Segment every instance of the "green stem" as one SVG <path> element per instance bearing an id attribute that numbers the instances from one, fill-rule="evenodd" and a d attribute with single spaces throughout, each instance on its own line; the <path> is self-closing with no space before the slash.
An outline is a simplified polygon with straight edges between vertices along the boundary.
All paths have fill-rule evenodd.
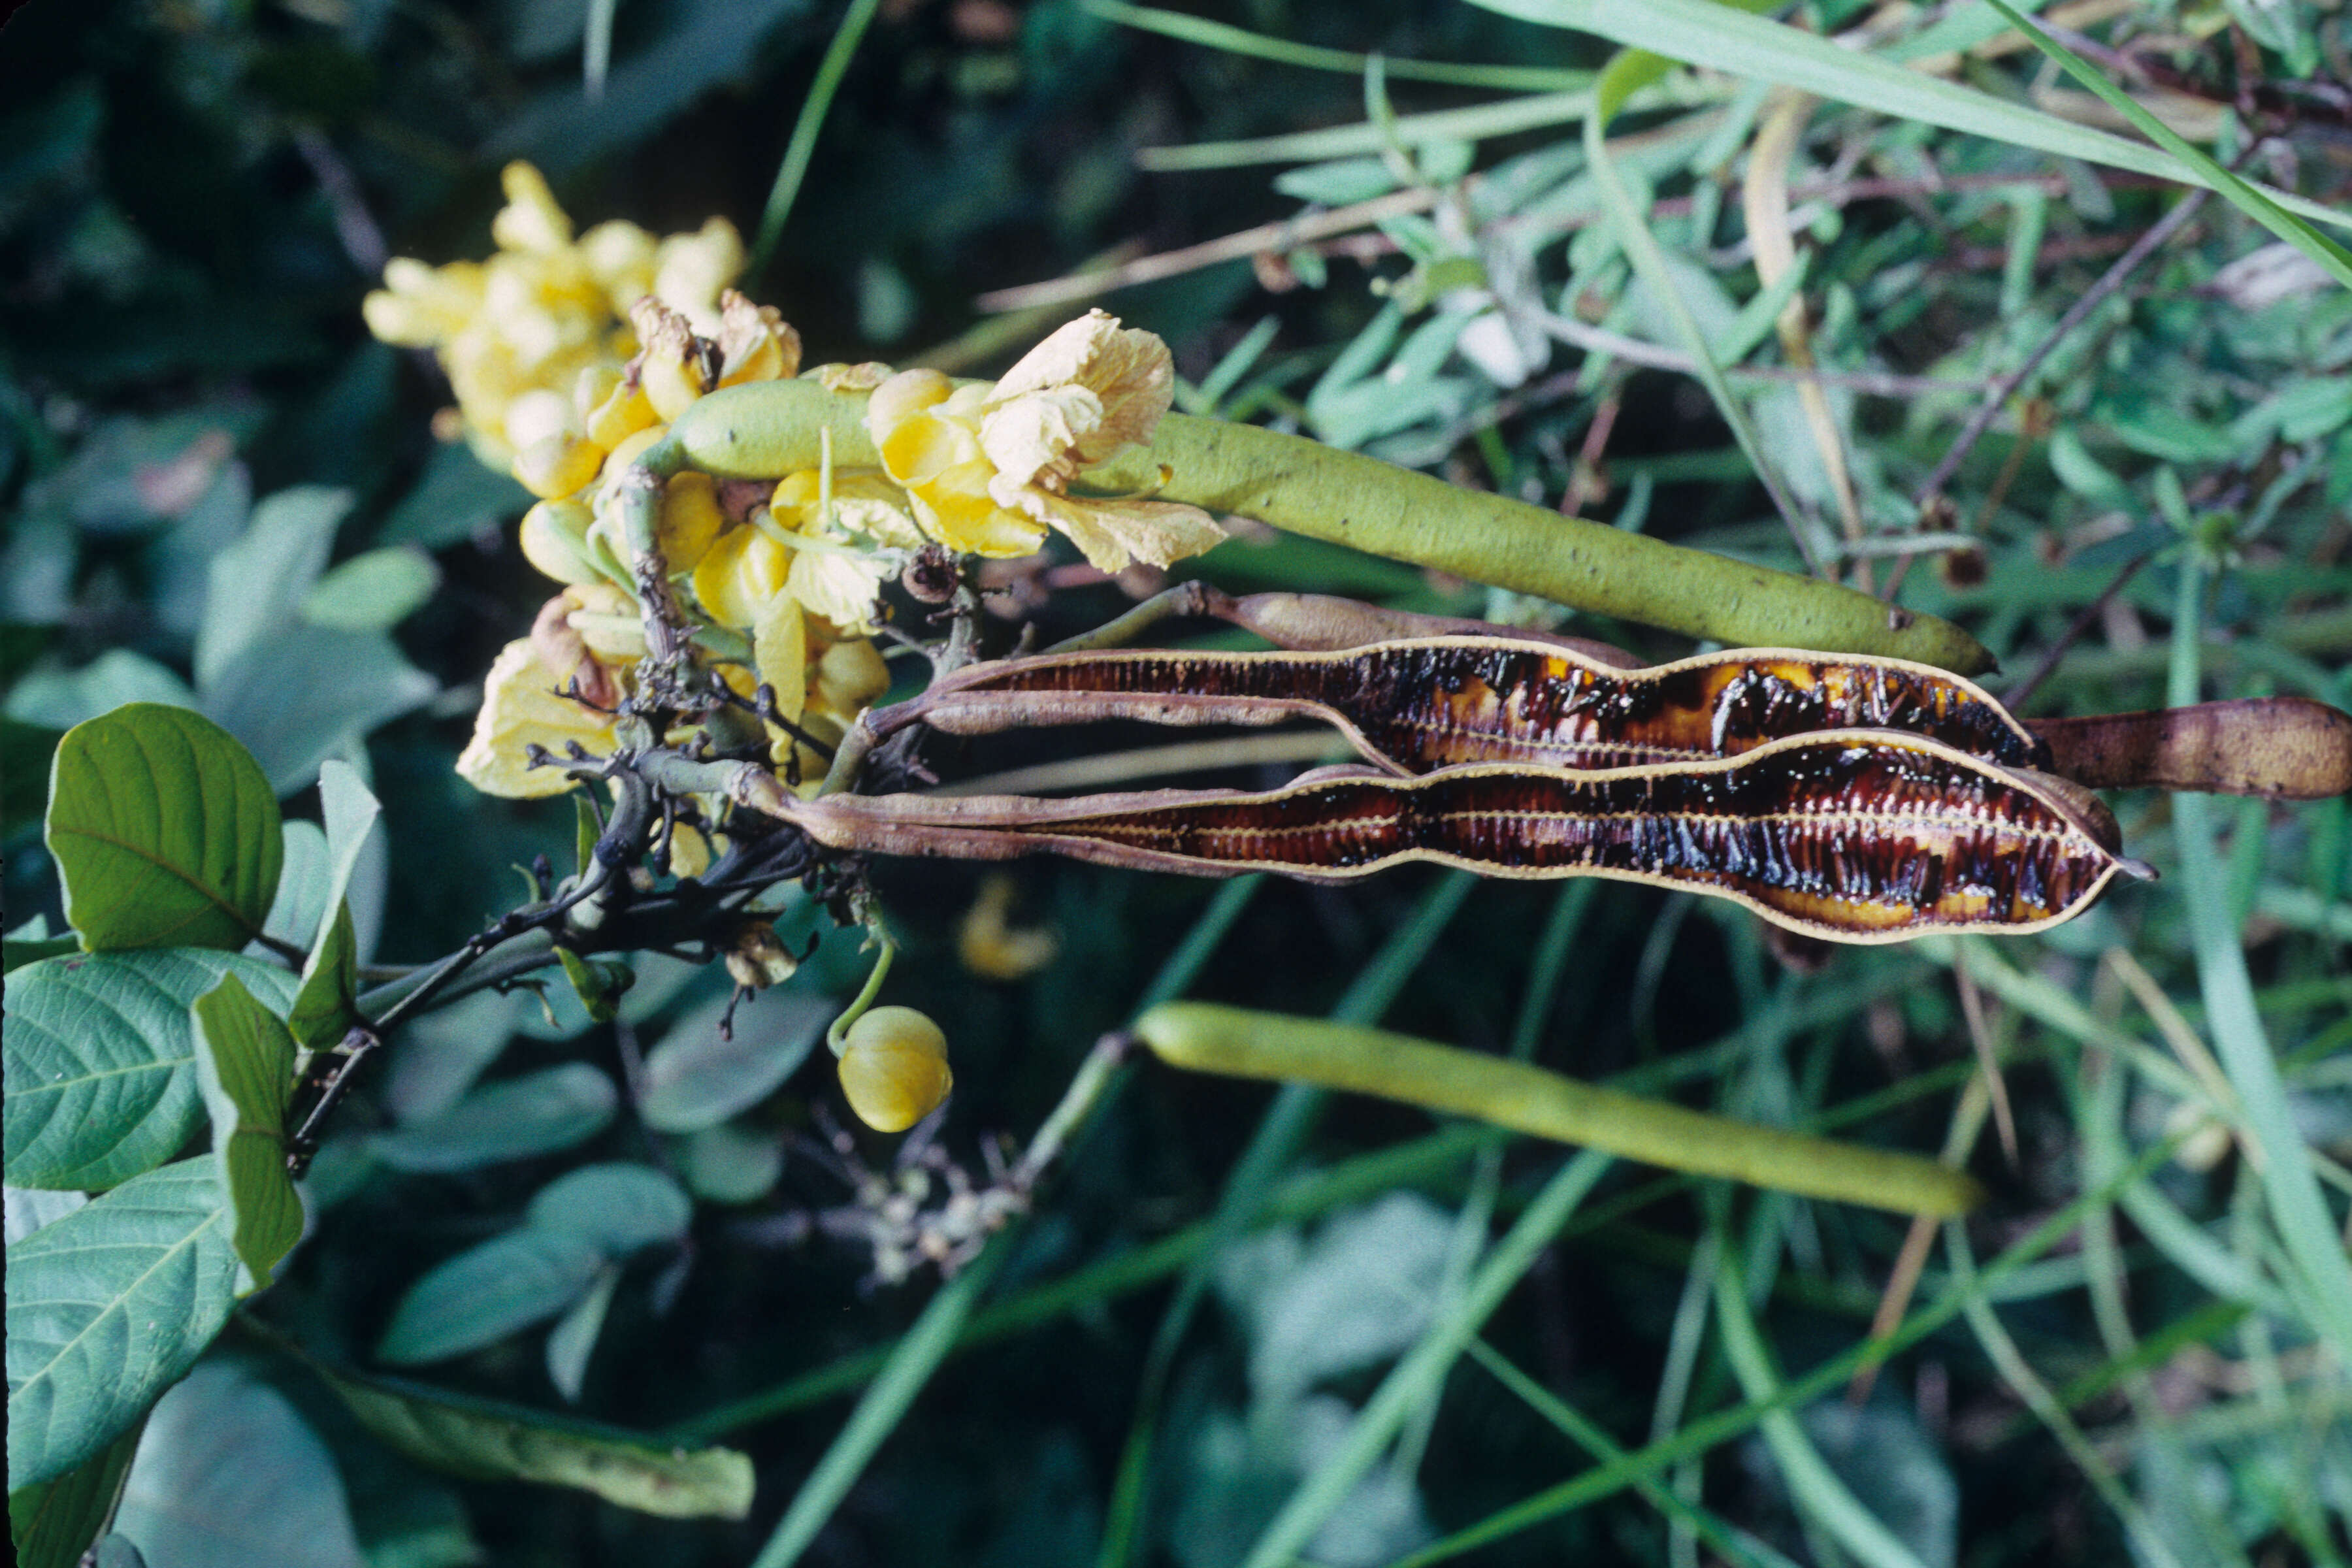
<path id="1" fill-rule="evenodd" d="M 1565 1078 L 1531 1064 L 1433 1044 L 1378 1030 L 1198 1004 L 1175 1004 L 1155 1008 L 1138 1021 L 1135 1033 L 1171 1065 L 1234 1076 L 1278 1079 L 1377 1095 L 1692 1173 L 1728 1177 L 1757 1186 L 1907 1213 L 1948 1216 L 1967 1212 L 1982 1200 L 1981 1188 L 1967 1175 L 1927 1160 L 1743 1123 Z"/>
<path id="2" fill-rule="evenodd" d="M 1601 614 L 1737 646 L 1780 646 L 1906 658 L 1969 674 L 1990 668 L 1992 656 L 1966 631 L 1937 617 L 1895 612 L 1872 596 L 1843 586 L 1679 546 L 1486 492 L 1474 491 L 1363 455 L 1256 426 L 1170 413 L 1150 443 L 1087 471 L 1087 488 L 1107 493 L 1148 493 Z M 830 393 L 816 382 L 792 379 L 725 388 L 696 402 L 670 429 L 688 466 L 724 478 L 777 478 L 820 462 L 820 431 L 829 431 L 835 463 L 875 468 L 880 459 L 864 421 L 865 395 Z"/>
<path id="3" fill-rule="evenodd" d="M 755 279 L 763 275 L 812 157 L 814 145 L 833 100 L 860 42 L 878 8 L 879 0 L 851 0 L 814 79 L 766 203 L 747 269 L 747 276 Z"/>
<path id="4" fill-rule="evenodd" d="M 877 922 L 868 926 L 880 950 L 861 992 L 828 1028 L 825 1042 L 837 1058 L 845 1052 L 845 1034 L 869 1008 L 878 995 L 898 951 L 896 945 Z"/>

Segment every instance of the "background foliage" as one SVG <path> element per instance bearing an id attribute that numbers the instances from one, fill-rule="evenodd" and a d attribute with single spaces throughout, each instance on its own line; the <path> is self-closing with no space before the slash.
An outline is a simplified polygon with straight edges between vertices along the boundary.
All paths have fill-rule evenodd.
<path id="1" fill-rule="evenodd" d="M 1042 862 L 1019 868 L 1015 920 L 1058 935 L 1057 955 L 1013 982 L 959 963 L 976 872 L 886 870 L 907 956 L 888 998 L 947 1024 L 959 1088 L 940 1147 L 977 1170 L 984 1141 L 1028 1135 L 1088 1047 L 1182 959 L 1191 994 L 1286 1012 L 1384 1020 L 1759 1119 L 1966 1152 L 1988 1110 L 1974 1075 L 1962 967 L 1981 993 L 1977 1044 L 2005 1057 L 2013 1152 L 1988 1133 L 1971 1159 L 1992 1208 L 1936 1250 L 1901 1345 L 1865 1398 L 1839 1399 L 1905 1237 L 1900 1223 L 1506 1143 L 1397 1108 L 1144 1071 L 1080 1145 L 1041 1211 L 945 1287 L 875 1247 L 890 1142 L 824 1136 L 834 1086 L 794 1069 L 863 970 L 845 938 L 718 1040 L 724 983 L 646 956 L 614 1021 L 592 1024 L 569 994 L 491 991 L 404 1031 L 307 1184 L 310 1223 L 266 1293 L 137 1430 L 56 1482 L 159 1565 L 834 1561 L 2343 1562 L 2352 1517 L 2351 1353 L 2331 1268 L 2352 1148 L 2346 809 L 2134 795 L 2116 803 L 2165 879 L 2044 939 L 1835 953 L 1818 973 L 1783 970 L 1752 921 L 1616 885 L 1564 892 L 1404 874 L 1340 890 L 1194 884 Z M 2182 200 L 2173 185 L 1829 101 L 1750 154 L 1784 111 L 1735 75 L 1637 70 L 1601 167 L 1579 123 L 1612 43 L 1464 5 L 1219 5 L 1189 21 L 1101 0 L 853 5 L 870 16 L 754 297 L 781 305 L 823 360 L 994 370 L 1080 305 L 985 317 L 974 305 L 1094 260 L 1154 256 L 1276 226 L 1106 303 L 1174 347 L 1186 406 L 1289 423 L 1324 439 L 1685 542 L 1792 567 L 1914 525 L 1947 538 L 1903 580 L 1904 602 L 1964 621 L 2021 678 L 2063 642 L 2034 711 L 2294 690 L 2344 704 L 2352 297 L 2237 208 L 2205 200 L 2115 288 L 2101 273 Z M 759 220 L 820 60 L 845 18 L 798 0 L 273 5 L 36 0 L 0 35 L 0 495 L 12 1279 L 137 1194 L 158 1234 L 226 1282 L 284 1218 L 226 1213 L 174 1153 L 209 1150 L 200 1107 L 265 1139 L 273 1108 L 184 1071 L 138 1115 L 67 1117 L 110 1146 L 55 1152 L 20 1122 L 18 1056 L 37 1038 L 104 1060 L 101 1008 L 186 1034 L 188 1003 L 231 970 L 273 1007 L 294 981 L 263 960 L 113 954 L 18 970 L 64 931 L 61 883 L 40 832 L 48 759 L 62 730 L 133 700 L 207 715 L 250 752 L 286 816 L 278 893 L 235 891 L 271 935 L 306 949 L 346 890 L 360 963 L 405 965 L 446 952 L 522 895 L 512 870 L 573 839 L 563 805 L 474 795 L 450 771 L 496 647 L 529 623 L 520 491 L 429 431 L 446 393 L 429 364 L 367 339 L 356 302 L 387 257 L 485 251 L 499 168 L 535 161 L 583 222 Z M 2231 3 L 2054 7 L 2062 37 L 2185 137 L 2245 173 L 2340 211 L 2352 163 L 2352 36 L 2336 6 Z M 1811 0 L 1783 17 L 1814 33 L 1872 29 L 1857 55 L 1945 64 L 2006 126 L 2113 122 L 1987 5 L 1913 13 Z M 1244 537 L 1201 563 L 1225 587 L 1345 592 L 1413 608 L 1557 623 L 1546 608 L 1295 539 Z M 1068 563 L 1010 580 L 1006 600 L 1051 637 L 1104 620 L 1144 584 L 1110 584 Z M 1955 470 L 1936 475 L 1994 379 L 2095 300 Z M 1750 187 L 1784 185 L 1791 281 L 1760 277 Z M 1004 738 L 946 759 L 971 775 L 1066 755 L 1068 737 Z M 1572 625 L 1656 657 L 1688 651 L 1635 626 Z M 1785 371 L 1800 353 L 1834 374 L 1811 406 Z M 1607 6 L 1517 8 L 1608 31 Z M 1695 339 L 1748 429 L 1688 370 Z M 583 81 L 583 37 L 608 44 L 602 92 Z M 1802 339 L 1779 330 L 1791 291 L 1811 310 Z"/>

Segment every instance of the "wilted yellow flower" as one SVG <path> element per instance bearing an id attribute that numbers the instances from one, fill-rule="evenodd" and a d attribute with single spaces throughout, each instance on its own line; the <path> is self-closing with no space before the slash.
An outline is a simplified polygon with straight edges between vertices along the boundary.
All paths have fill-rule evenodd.
<path id="1" fill-rule="evenodd" d="M 999 381 L 988 398 L 979 438 L 996 472 L 989 486 L 993 500 L 1064 531 L 1096 567 L 1115 574 L 1137 559 L 1160 567 L 1206 551 L 1225 538 L 1224 531 L 1203 510 L 1185 504 L 1135 499 L 1074 498 L 1068 487 L 1084 468 L 1105 461 L 1129 445 L 1147 443 L 1171 403 L 1173 370 L 1167 345 L 1153 333 L 1119 328 L 1118 320 L 1097 309 L 1050 335 Z"/>
<path id="2" fill-rule="evenodd" d="M 1059 953 L 1059 942 L 1052 931 L 1039 927 L 1015 928 L 1008 922 L 1014 894 L 1013 879 L 1003 872 L 994 872 L 982 879 L 977 897 L 960 925 L 957 953 L 965 969 L 990 980 L 1017 982 L 1050 963 Z"/>
<path id="3" fill-rule="evenodd" d="M 903 372 L 874 390 L 866 420 L 891 477 L 909 490 L 923 521 L 951 549 L 994 557 L 1027 553 L 1042 542 L 1046 525 L 1063 531 L 1098 569 L 1116 573 L 1138 559 L 1160 567 L 1211 548 L 1224 537 L 1223 530 L 1198 507 L 1141 499 L 1072 497 L 1069 488 L 1085 468 L 1103 462 L 1129 445 L 1148 442 L 1172 399 L 1172 364 L 1164 343 L 1152 333 L 1120 329 L 1117 319 L 1096 310 L 1042 342 L 992 388 L 958 387 L 936 371 Z"/>
<path id="4" fill-rule="evenodd" d="M 740 629 L 755 626 L 764 608 L 782 594 L 844 629 L 870 633 L 872 611 L 883 581 L 899 569 L 899 552 L 921 547 L 924 538 L 901 506 L 903 495 L 878 475 L 856 469 L 835 472 L 831 513 L 823 506 L 821 475 L 814 469 L 790 475 L 774 488 L 770 506 L 720 536 L 700 556 L 692 579 L 695 596 L 719 623 Z"/>
<path id="5" fill-rule="evenodd" d="M 523 638 L 506 645 L 485 679 L 485 697 L 471 740 L 457 760 L 457 772 L 478 790 L 507 798 L 540 798 L 559 795 L 572 787 L 572 781 L 558 769 L 530 767 L 526 750 L 534 743 L 562 757 L 567 742 L 576 741 L 593 752 L 611 750 L 614 717 L 557 693 L 573 673 L 556 674 L 531 638 Z"/>

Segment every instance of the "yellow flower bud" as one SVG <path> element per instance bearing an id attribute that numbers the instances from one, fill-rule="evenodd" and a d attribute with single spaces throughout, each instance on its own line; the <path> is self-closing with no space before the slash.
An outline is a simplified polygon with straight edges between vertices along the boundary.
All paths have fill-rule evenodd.
<path id="1" fill-rule="evenodd" d="M 835 643 L 823 653 L 816 674 L 819 702 L 824 707 L 844 717 L 853 717 L 888 689 L 891 679 L 880 653 L 870 640 L 859 638 Z"/>
<path id="2" fill-rule="evenodd" d="M 585 429 L 588 417 L 620 387 L 623 379 L 619 367 L 606 363 L 600 363 L 583 368 L 575 381 L 572 393 L 572 410 L 577 427 Z"/>
<path id="3" fill-rule="evenodd" d="M 518 453 L 513 464 L 514 478 L 541 500 L 558 500 L 572 495 L 594 480 L 605 459 L 605 449 L 584 438 L 564 435 L 545 437 Z"/>
<path id="4" fill-rule="evenodd" d="M 609 476 L 618 476 L 667 432 L 667 425 L 649 426 L 625 437 L 611 448 L 604 471 Z"/>
<path id="5" fill-rule="evenodd" d="M 628 439 L 656 426 L 660 419 L 641 387 L 618 379 L 608 394 L 584 416 L 583 424 L 590 438 L 609 450 L 619 448 Z"/>
<path id="6" fill-rule="evenodd" d="M 947 1062 L 945 1036 L 937 1024 L 921 1012 L 901 1005 L 868 1009 L 848 1029 L 838 1068 L 843 1090 L 854 1112 L 873 1130 L 887 1133 L 902 1132 L 944 1102 L 952 1088 L 952 1074 Z"/>
<path id="7" fill-rule="evenodd" d="M 659 526 L 659 543 L 672 573 L 690 570 L 701 560 L 727 525 L 717 498 L 715 481 L 708 475 L 697 472 L 678 473 L 668 481 L 663 500 Z"/>
<path id="8" fill-rule="evenodd" d="M 698 338 L 686 317 L 665 306 L 660 300 L 649 298 L 639 300 L 631 310 L 631 320 L 642 346 L 638 378 L 647 399 L 662 420 L 672 420 L 710 389 L 703 341 Z"/>
<path id="9" fill-rule="evenodd" d="M 520 529 L 520 546 L 527 560 L 546 575 L 570 585 L 602 581 L 604 574 L 594 566 L 587 542 L 587 533 L 594 520 L 588 507 L 579 501 L 567 500 L 541 500 L 525 515 Z"/>

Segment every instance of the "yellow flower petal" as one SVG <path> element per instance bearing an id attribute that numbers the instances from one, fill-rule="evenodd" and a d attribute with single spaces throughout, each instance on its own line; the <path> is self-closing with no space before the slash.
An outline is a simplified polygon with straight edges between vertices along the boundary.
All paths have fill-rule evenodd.
<path id="1" fill-rule="evenodd" d="M 688 472 L 677 475 L 667 481 L 663 499 L 658 529 L 658 542 L 672 574 L 690 569 L 700 561 L 727 525 L 717 498 L 716 483 L 707 473 Z"/>
<path id="2" fill-rule="evenodd" d="M 796 601 L 780 595 L 766 606 L 752 629 L 754 663 L 760 681 L 774 689 L 778 709 L 787 719 L 797 720 L 807 705 L 807 629 L 803 611 Z M 777 756 L 781 762 L 792 742 L 787 737 L 778 742 Z"/>
<path id="3" fill-rule="evenodd" d="M 1146 442 L 1172 403 L 1173 362 L 1164 342 L 1155 333 L 1119 328 L 1118 320 L 1097 309 L 1056 331 L 1014 365 L 989 394 L 988 405 L 992 412 L 1022 398 L 1074 385 L 1092 393 L 1096 408 L 1082 421 L 1073 421 L 1074 447 L 1071 455 L 1081 467 L 1101 462 L 1127 445 Z"/>
<path id="4" fill-rule="evenodd" d="M 554 252 L 567 249 L 572 242 L 572 224 L 554 199 L 545 179 L 532 164 L 518 161 L 506 165 L 500 179 L 509 203 L 493 219 L 492 238 L 503 249 L 526 252 Z"/>
<path id="5" fill-rule="evenodd" d="M 724 533 L 713 542 L 694 569 L 691 583 L 696 599 L 718 624 L 739 629 L 754 627 L 773 600 L 785 596 L 793 553 L 752 526 L 741 526 Z"/>
<path id="6" fill-rule="evenodd" d="M 524 749 L 534 742 L 561 756 L 567 742 L 575 740 L 593 751 L 610 745 L 611 734 L 607 718 L 556 694 L 557 678 L 541 660 L 529 638 L 507 644 L 485 679 L 485 696 L 472 739 L 457 760 L 457 772 L 478 791 L 509 798 L 541 798 L 562 794 L 572 787 L 572 781 L 558 770 L 530 767 Z"/>
<path id="7" fill-rule="evenodd" d="M 1224 529 L 1202 510 L 1179 503 L 1138 500 L 1066 497 L 1034 487 L 1018 492 L 1024 510 L 1060 530 L 1076 544 L 1091 564 L 1107 573 L 1118 573 L 1137 560 L 1160 567 L 1205 552 L 1227 537 Z"/>

